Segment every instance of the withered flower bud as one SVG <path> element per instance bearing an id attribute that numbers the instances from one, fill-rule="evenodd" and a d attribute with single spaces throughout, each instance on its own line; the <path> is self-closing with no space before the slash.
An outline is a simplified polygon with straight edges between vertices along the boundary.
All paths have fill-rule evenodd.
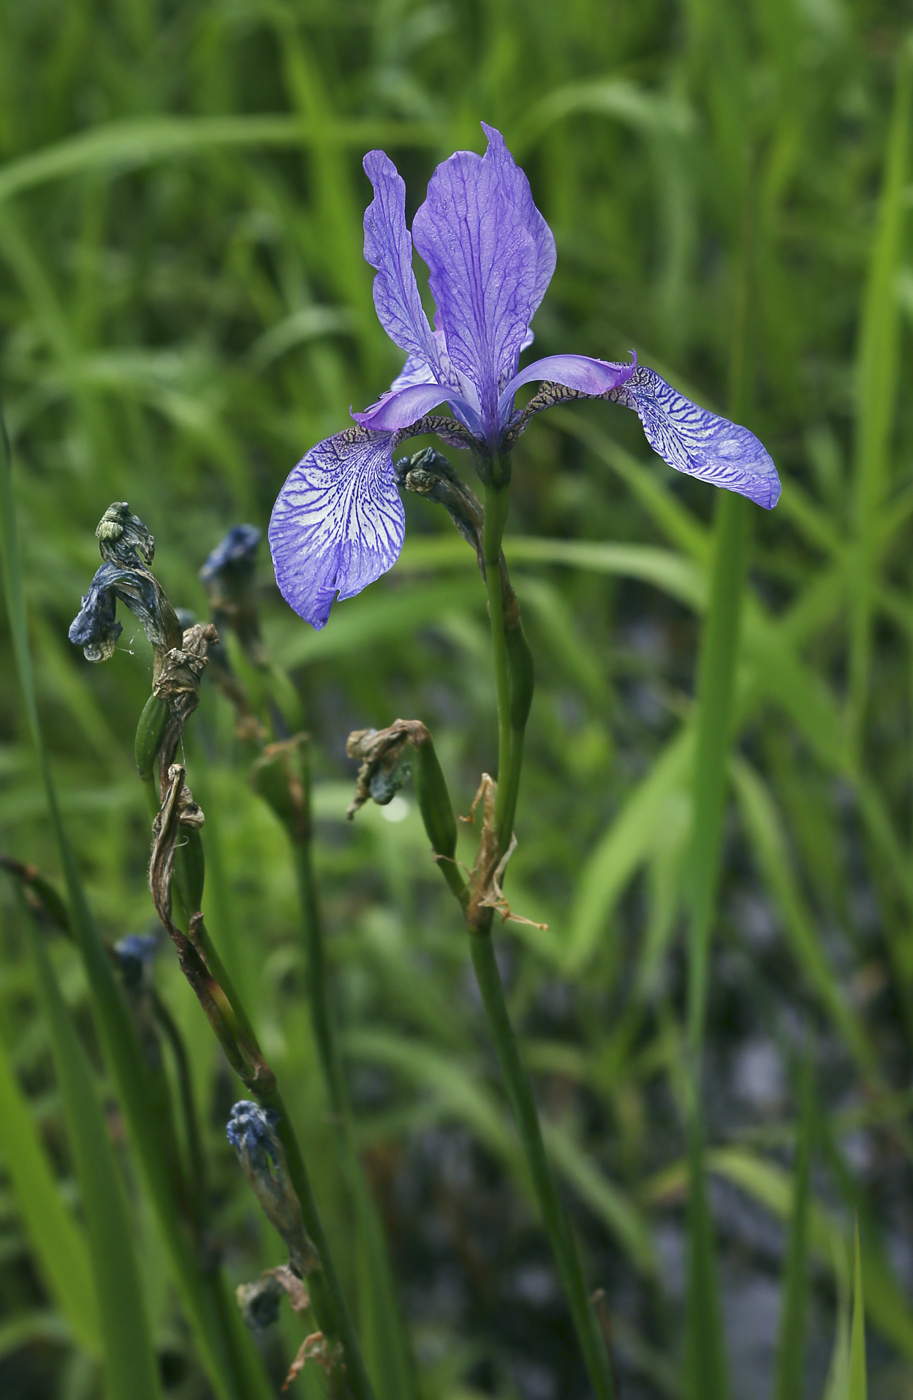
<path id="1" fill-rule="evenodd" d="M 117 599 L 126 605 L 141 624 L 154 650 L 157 675 L 166 652 L 181 645 L 182 630 L 176 614 L 158 581 L 147 566 L 154 556 L 154 540 L 140 519 L 130 513 L 126 503 L 114 503 L 105 513 L 96 531 L 103 562 L 94 577 L 88 594 L 83 597 L 81 610 L 69 629 L 69 638 L 74 644 L 82 646 L 87 659 L 96 662 L 110 659 L 122 630 L 115 616 Z"/>
<path id="2" fill-rule="evenodd" d="M 282 1296 L 288 1296 L 293 1310 L 297 1313 L 305 1312 L 310 1307 L 310 1300 L 300 1278 L 285 1265 L 264 1271 L 253 1283 L 239 1285 L 234 1292 L 246 1325 L 254 1330 L 263 1330 L 278 1320 Z"/>
<path id="3" fill-rule="evenodd" d="M 420 722 L 397 720 L 389 727 L 379 731 L 372 729 L 353 731 L 347 741 L 347 753 L 350 758 L 362 760 L 356 779 L 356 792 L 346 814 L 351 821 L 357 811 L 370 800 L 381 806 L 388 804 L 405 783 L 411 773 L 410 734 L 415 725 L 424 730 Z"/>
<path id="4" fill-rule="evenodd" d="M 400 458 L 394 465 L 397 483 L 401 488 L 420 494 L 445 508 L 462 536 L 475 550 L 484 576 L 482 544 L 483 507 L 475 493 L 467 486 L 447 458 L 431 447 L 409 457 Z"/>
<path id="5" fill-rule="evenodd" d="M 83 596 L 80 611 L 71 624 L 68 633 L 69 640 L 75 645 L 82 646 L 86 659 L 91 662 L 100 662 L 111 658 L 116 648 L 116 643 L 122 632 L 122 624 L 116 620 L 116 593 L 107 581 L 104 572 L 111 567 L 103 564 L 93 579 L 88 594 Z"/>
<path id="6" fill-rule="evenodd" d="M 128 566 L 138 564 L 149 566 L 154 559 L 155 545 L 154 538 L 140 518 L 130 513 L 127 502 L 114 502 L 106 511 L 96 529 L 100 552 L 104 560 Z"/>
<path id="7" fill-rule="evenodd" d="M 263 1108 L 255 1102 L 241 1100 L 233 1106 L 226 1130 L 228 1139 L 237 1152 L 243 1170 L 267 1217 L 280 1234 L 288 1247 L 291 1267 L 299 1277 L 312 1270 L 318 1262 L 316 1252 L 304 1229 L 300 1203 L 289 1178 L 284 1148 L 276 1131 L 279 1119 L 274 1112 Z"/>
<path id="8" fill-rule="evenodd" d="M 155 935 L 128 934 L 114 945 L 114 949 L 125 985 L 131 988 L 138 987 L 142 984 L 157 947 L 158 940 Z"/>
<path id="9" fill-rule="evenodd" d="M 298 845 L 304 845 L 309 838 L 309 739 L 308 734 L 298 734 L 290 739 L 267 745 L 251 769 L 250 780 L 252 787 L 267 803 L 285 827 L 291 839 Z"/>
<path id="10" fill-rule="evenodd" d="M 223 634 L 228 627 L 234 630 L 245 652 L 256 665 L 264 662 L 254 584 L 256 552 L 262 532 L 251 524 L 242 524 L 232 528 L 209 556 L 200 570 L 200 577 L 206 588 L 215 624 Z"/>

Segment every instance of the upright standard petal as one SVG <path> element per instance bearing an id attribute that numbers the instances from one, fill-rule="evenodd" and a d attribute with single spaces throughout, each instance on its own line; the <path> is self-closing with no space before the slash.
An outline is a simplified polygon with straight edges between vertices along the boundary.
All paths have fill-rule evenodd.
<path id="1" fill-rule="evenodd" d="M 364 157 L 363 165 L 376 193 L 364 216 L 364 258 L 376 271 L 372 292 L 378 318 L 393 342 L 436 369 L 438 365 L 438 349 L 421 302 L 412 266 L 412 242 L 405 220 L 405 185 L 391 160 L 382 151 L 373 151 Z"/>
<path id="2" fill-rule="evenodd" d="M 763 445 L 750 431 L 692 403 L 653 371 L 640 365 L 627 381 L 606 396 L 634 410 L 640 418 L 650 445 L 672 468 L 746 496 L 760 506 L 770 510 L 777 504 L 781 488 L 775 465 Z"/>
<path id="3" fill-rule="evenodd" d="M 489 143 L 484 159 L 489 160 L 496 168 L 504 196 L 515 209 L 517 218 L 530 233 L 536 252 L 536 272 L 532 295 L 533 299 L 529 321 L 538 308 L 553 277 L 556 264 L 556 248 L 554 236 L 545 219 L 534 204 L 528 179 L 522 169 L 517 165 L 507 148 L 503 137 L 498 130 L 482 122 L 482 128 Z M 533 342 L 530 334 L 521 350 Z"/>
<path id="4" fill-rule="evenodd" d="M 403 507 L 396 488 L 391 455 L 392 434 L 352 427 L 314 446 L 293 469 L 274 506 L 269 528 L 269 541 L 278 585 L 289 606 L 319 631 L 326 623 L 334 597 L 351 598 L 393 566 L 402 550 L 405 524 Z"/>
<path id="5" fill-rule="evenodd" d="M 484 434 L 493 443 L 497 436 L 497 399 L 501 386 L 515 375 L 521 347 L 549 276 L 551 263 L 542 228 L 543 222 L 531 199 L 520 196 L 527 179 L 514 165 L 502 142 L 482 156 L 460 151 L 438 166 L 429 184 L 427 199 L 414 217 L 413 236 L 416 248 L 429 267 L 430 280 L 452 365 L 478 390 Z"/>

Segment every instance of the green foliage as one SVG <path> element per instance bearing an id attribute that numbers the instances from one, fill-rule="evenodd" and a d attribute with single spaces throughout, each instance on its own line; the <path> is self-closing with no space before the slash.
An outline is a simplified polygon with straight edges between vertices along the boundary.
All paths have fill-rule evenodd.
<path id="1" fill-rule="evenodd" d="M 111 500 L 128 500 L 157 537 L 156 570 L 173 603 L 207 616 L 198 568 L 227 527 L 245 519 L 264 527 L 283 477 L 305 449 L 383 391 L 401 361 L 375 322 L 361 246 L 365 150 L 384 146 L 418 194 L 438 158 L 480 142 L 479 118 L 503 128 L 558 239 L 558 271 L 535 326 L 540 353 L 637 354 L 705 404 L 727 407 L 769 444 L 785 484 L 771 517 L 674 475 L 648 453 L 633 414 L 581 403 L 537 418 L 516 449 L 506 549 L 537 676 L 505 892 L 516 921 L 496 933 L 509 1004 L 588 1276 L 604 1288 L 621 1394 L 682 1395 L 688 1354 L 707 1395 L 744 1391 L 736 1309 L 743 1275 L 781 1281 L 782 1313 L 763 1393 L 795 1397 L 834 1337 L 828 1400 L 866 1394 L 863 1317 L 869 1329 L 868 1389 L 879 1400 L 905 1393 L 913 1367 L 913 1311 L 892 1250 L 913 1166 L 907 1090 L 913 1058 L 913 864 L 910 860 L 913 412 L 907 385 L 913 311 L 910 209 L 911 52 L 901 9 L 868 0 L 565 1 L 271 0 L 270 4 L 44 1 L 0 11 L 0 381 L 16 464 L 0 498 L 8 627 L 0 638 L 0 848 L 66 890 L 77 948 L 42 928 L 61 998 L 51 1009 L 31 957 L 31 916 L 5 882 L 0 960 L 0 1389 L 38 1358 L 47 1400 L 97 1388 L 117 1291 L 104 1283 L 67 1069 L 106 1104 L 117 1162 L 96 1132 L 93 1150 L 126 1181 L 127 1243 L 142 1255 L 146 1308 L 165 1395 L 266 1396 L 305 1335 L 292 1315 L 265 1337 L 261 1366 L 234 1312 L 231 1287 L 282 1261 L 280 1241 L 259 1221 L 223 1135 L 228 1104 L 242 1096 L 164 947 L 154 977 L 187 1060 L 164 1047 L 172 1129 L 148 1112 L 144 1061 L 105 946 L 155 924 L 145 882 L 150 825 L 132 743 L 149 691 L 152 658 L 129 618 L 113 660 L 93 669 L 64 636 L 97 562 L 93 527 Z M 428 724 L 456 812 L 464 816 L 498 749 L 484 588 L 472 553 L 429 502 L 407 498 L 408 542 L 398 568 L 312 633 L 280 603 L 263 553 L 257 588 L 270 657 L 293 674 L 297 698 L 251 665 L 246 678 L 312 736 L 316 876 L 333 1012 L 365 1178 L 339 1172 L 336 1110 L 309 1022 L 297 861 L 275 816 L 247 783 L 254 751 L 209 680 L 187 734 L 188 783 L 205 810 L 206 922 L 281 1082 L 378 1390 L 443 1400 L 527 1395 L 531 1365 L 554 1377 L 557 1400 L 584 1394 L 584 1375 L 557 1322 L 510 1290 L 544 1258 L 531 1185 L 468 972 L 458 913 L 430 857 L 412 788 L 345 823 L 352 778 L 346 733 L 406 716 Z M 801 1047 L 815 1063 L 817 1130 L 796 1086 L 736 1103 L 738 1057 L 759 1040 L 786 1064 Z M 183 1187 L 191 1189 L 188 1101 L 196 1102 L 209 1238 L 223 1250 L 220 1280 L 203 1268 L 162 1149 L 169 1131 Z M 135 1394 L 155 1383 L 136 1308 L 119 1342 L 136 1350 Z M 685 1299 L 666 1247 L 683 1247 L 690 1208 L 695 1286 Z M 380 1227 L 419 1364 L 416 1382 L 402 1344 Z M 763 1250 L 727 1201 L 734 1197 L 769 1223 Z M 81 1047 L 65 1065 L 52 1057 L 55 1024 Z M 458 820 L 456 861 L 472 867 L 474 830 Z M 310 1364 L 294 1387 L 317 1400 L 323 1376 Z M 854 1275 L 848 1221 L 862 1221 Z"/>

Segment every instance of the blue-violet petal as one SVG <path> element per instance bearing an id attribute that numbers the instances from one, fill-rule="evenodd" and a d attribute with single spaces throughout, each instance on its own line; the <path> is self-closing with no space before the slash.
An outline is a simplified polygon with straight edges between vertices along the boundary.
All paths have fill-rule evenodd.
<path id="1" fill-rule="evenodd" d="M 274 506 L 268 534 L 278 586 L 290 607 L 318 630 L 326 624 L 333 600 L 352 597 L 391 568 L 401 553 L 405 527 L 403 506 L 397 492 L 391 456 L 392 434 L 352 427 L 314 446 L 293 469 Z"/>
<path id="2" fill-rule="evenodd" d="M 459 397 L 453 389 L 439 384 L 423 384 L 419 383 L 405 388 L 388 391 L 375 403 L 362 412 L 353 412 L 353 417 L 362 427 L 377 431 L 394 432 L 407 428 L 437 407 L 446 402 L 458 408 L 462 419 L 469 415 L 468 427 L 478 429 L 478 418 L 468 403 Z"/>
<path id="3" fill-rule="evenodd" d="M 606 362 L 579 354 L 560 354 L 542 358 L 527 366 L 510 381 L 499 399 L 499 415 L 503 423 L 509 419 L 514 397 L 520 387 L 535 380 L 553 382 L 583 394 L 600 397 L 629 380 L 636 369 L 634 364 Z"/>
<path id="4" fill-rule="evenodd" d="M 694 404 L 646 366 L 638 366 L 633 375 L 608 397 L 638 412 L 650 445 L 674 469 L 746 496 L 760 506 L 770 510 L 778 503 L 781 487 L 776 468 L 769 454 L 757 437 L 747 429 Z"/>
<path id="5" fill-rule="evenodd" d="M 527 178 L 514 166 L 515 176 L 505 176 L 506 151 L 490 146 L 485 156 L 459 151 L 437 167 L 429 184 L 427 198 L 414 217 L 413 236 L 416 248 L 429 267 L 429 285 L 434 296 L 450 362 L 478 390 L 484 432 L 492 443 L 497 437 L 497 399 L 501 385 L 513 377 L 532 316 L 541 299 L 549 263 L 543 250 L 542 221 L 531 199 L 521 200 L 518 191 Z"/>
<path id="6" fill-rule="evenodd" d="M 363 166 L 374 188 L 374 198 L 364 214 L 364 258 L 376 271 L 373 287 L 374 302 L 379 320 L 394 343 L 436 368 L 438 364 L 437 346 L 421 302 L 412 266 L 412 240 L 405 223 L 405 184 L 393 163 L 383 152 L 374 150 L 364 157 Z"/>

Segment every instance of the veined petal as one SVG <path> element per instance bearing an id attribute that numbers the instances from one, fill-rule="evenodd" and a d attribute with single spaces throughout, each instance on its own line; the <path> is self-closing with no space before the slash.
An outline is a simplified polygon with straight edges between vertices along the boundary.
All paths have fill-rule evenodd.
<path id="1" fill-rule="evenodd" d="M 420 356 L 410 354 L 400 372 L 393 380 L 391 386 L 391 392 L 420 385 L 424 385 L 437 382 L 434 372 L 429 364 Z"/>
<path id="2" fill-rule="evenodd" d="M 496 437 L 498 387 L 515 375 L 521 345 L 551 274 L 553 250 L 550 233 L 532 201 L 525 175 L 515 166 L 498 133 L 492 132 L 486 156 L 460 151 L 438 166 L 429 184 L 427 199 L 415 215 L 413 234 L 415 246 L 429 267 L 430 283 L 446 339 L 447 353 L 455 369 L 477 388 L 486 436 Z"/>
<path id="3" fill-rule="evenodd" d="M 443 403 L 449 403 L 472 431 L 479 431 L 478 417 L 468 403 L 458 395 L 452 387 L 435 383 L 414 383 L 403 388 L 392 389 L 383 395 L 379 401 L 362 412 L 355 412 L 352 416 L 362 427 L 376 431 L 395 432 L 408 427 Z"/>
<path id="4" fill-rule="evenodd" d="M 278 585 L 289 606 L 319 631 L 326 623 L 334 597 L 351 598 L 393 566 L 402 550 L 405 525 L 403 506 L 396 488 L 391 453 L 393 434 L 352 427 L 314 446 L 293 469 L 274 506 L 269 528 L 269 541 Z"/>
<path id="5" fill-rule="evenodd" d="M 606 396 L 638 412 L 650 445 L 672 468 L 743 495 L 766 509 L 772 509 L 780 498 L 781 486 L 774 463 L 761 442 L 749 430 L 692 403 L 653 371 L 639 365 L 630 379 Z"/>
<path id="6" fill-rule="evenodd" d="M 394 343 L 438 369 L 437 345 L 422 306 L 412 266 L 412 242 L 405 220 L 405 185 L 391 160 L 382 151 L 372 151 L 365 156 L 363 165 L 376 193 L 364 216 L 364 258 L 376 271 L 373 293 L 378 319 Z"/>
<path id="7" fill-rule="evenodd" d="M 536 254 L 536 270 L 533 288 L 533 300 L 529 320 L 538 308 L 554 274 L 556 263 L 556 248 L 554 236 L 545 219 L 535 206 L 527 177 L 514 160 L 507 148 L 503 137 L 498 130 L 482 121 L 481 125 L 489 143 L 485 158 L 496 167 L 504 196 L 513 207 L 519 220 L 526 228 L 532 239 Z M 532 343 L 530 332 L 521 349 Z"/>
<path id="8" fill-rule="evenodd" d="M 545 381 L 558 384 L 585 396 L 601 396 L 622 384 L 634 374 L 635 364 L 614 363 L 574 354 L 563 354 L 545 357 L 527 366 L 511 380 L 500 397 L 498 408 L 500 421 L 507 423 L 515 394 L 520 387 L 533 381 Z"/>

